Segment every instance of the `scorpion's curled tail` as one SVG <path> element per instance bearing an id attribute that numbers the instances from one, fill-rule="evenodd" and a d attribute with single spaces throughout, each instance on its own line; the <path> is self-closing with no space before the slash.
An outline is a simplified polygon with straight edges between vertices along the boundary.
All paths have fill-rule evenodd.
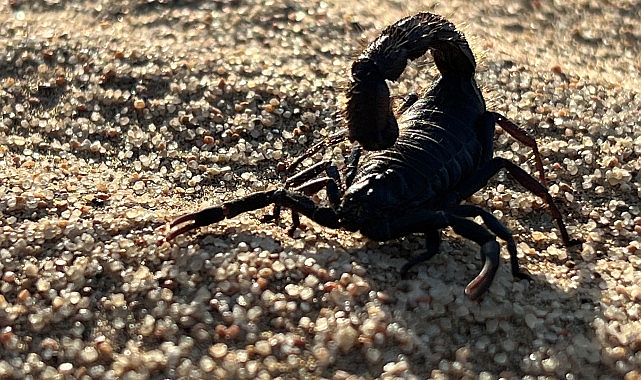
<path id="1" fill-rule="evenodd" d="M 374 40 L 363 52 L 353 64 L 351 70 L 351 82 L 346 95 L 347 100 L 344 115 L 348 127 L 350 140 L 357 141 L 367 150 L 379 150 L 389 148 L 398 138 L 398 126 L 391 106 L 389 90 L 385 80 L 397 80 L 405 69 L 408 61 L 416 59 L 430 50 L 434 58 L 434 62 L 443 76 L 449 74 L 467 77 L 473 77 L 476 65 L 473 54 L 463 34 L 456 30 L 453 24 L 440 16 L 426 12 L 404 18 L 384 29 L 379 37 Z"/>
<path id="2" fill-rule="evenodd" d="M 370 44 L 352 67 L 359 65 L 369 60 L 386 80 L 397 80 L 404 70 L 408 60 L 413 60 L 423 55 L 430 49 L 436 65 L 441 73 L 453 73 L 463 76 L 473 76 L 475 69 L 476 63 L 472 52 L 463 34 L 457 30 L 453 24 L 439 15 L 425 12 L 404 18 L 384 29 L 379 37 Z"/>

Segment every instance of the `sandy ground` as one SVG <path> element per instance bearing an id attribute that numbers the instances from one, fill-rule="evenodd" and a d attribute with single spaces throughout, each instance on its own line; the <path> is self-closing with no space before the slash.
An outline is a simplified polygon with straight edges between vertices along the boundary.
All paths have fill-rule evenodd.
<path id="1" fill-rule="evenodd" d="M 581 1 L 283 1 L 16 1 L 0 4 L 0 308 L 0 378 L 364 378 L 464 378 L 641 379 L 641 206 L 641 157 L 641 7 L 637 2 Z M 351 61 L 384 26 L 419 10 L 445 15 L 465 33 L 479 62 L 477 78 L 490 108 L 506 115 L 535 136 L 544 160 L 549 189 L 563 213 L 570 234 L 583 243 L 566 250 L 543 203 L 502 173 L 469 200 L 492 211 L 514 232 L 522 268 L 533 276 L 533 282 L 513 280 L 505 248 L 501 268 L 489 292 L 478 302 L 468 299 L 462 289 L 480 271 L 477 246 L 447 230 L 438 256 L 412 270 L 410 278 L 401 280 L 398 272 L 409 256 L 424 248 L 419 235 L 383 244 L 373 243 L 359 235 L 321 228 L 306 219 L 292 239 L 285 234 L 289 218 L 285 213 L 282 226 L 259 222 L 263 209 L 181 236 L 171 243 L 159 242 L 167 222 L 178 215 L 283 183 L 276 167 L 342 127 L 338 112 Z M 437 72 L 428 57 L 411 64 L 391 91 L 398 96 L 427 88 Z M 504 134 L 496 135 L 495 153 L 533 172 L 532 153 Z M 304 166 L 325 156 L 342 166 L 350 144 L 343 143 L 313 156 Z"/>

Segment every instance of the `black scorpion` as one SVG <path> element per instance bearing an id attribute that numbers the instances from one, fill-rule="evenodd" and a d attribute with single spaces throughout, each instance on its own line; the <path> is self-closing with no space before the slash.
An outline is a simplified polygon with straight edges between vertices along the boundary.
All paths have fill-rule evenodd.
<path id="1" fill-rule="evenodd" d="M 457 31 L 454 25 L 440 16 L 429 13 L 420 13 L 391 24 L 369 45 L 352 65 L 343 116 L 348 129 L 326 142 L 318 143 L 288 168 L 291 173 L 303 160 L 324 147 L 342 140 L 346 134 L 353 144 L 342 186 L 338 169 L 328 162 L 320 162 L 288 178 L 283 188 L 253 193 L 245 197 L 180 217 L 172 222 L 165 240 L 170 240 L 187 231 L 274 204 L 274 213 L 270 219 L 277 219 L 281 208 L 291 208 L 293 217 L 292 233 L 299 224 L 299 213 L 326 227 L 357 231 L 374 241 L 385 241 L 402 237 L 412 233 L 425 233 L 427 250 L 408 261 L 400 271 L 404 276 L 413 265 L 429 259 L 438 251 L 441 229 L 449 226 L 458 234 L 479 244 L 484 265 L 480 273 L 467 285 L 465 292 L 474 300 L 488 289 L 498 268 L 500 247 L 495 236 L 505 241 L 510 257 L 512 275 L 518 278 L 530 278 L 519 267 L 515 242 L 510 231 L 491 213 L 478 206 L 460 203 L 483 187 L 499 170 L 504 169 L 524 187 L 544 200 L 558 226 L 563 244 L 567 246 L 571 243 L 560 213 L 544 185 L 543 164 L 534 139 L 516 125 L 498 113 L 487 111 L 484 100 L 474 78 L 476 63 L 472 52 L 463 34 Z M 398 122 L 392 109 L 387 80 L 396 81 L 405 69 L 408 62 L 425 54 L 429 50 L 441 75 L 423 97 L 409 96 L 401 108 Z M 493 156 L 493 139 L 496 124 L 533 151 L 540 182 L 513 163 L 503 158 Z M 325 188 L 330 205 L 318 205 L 310 196 Z M 481 217 L 486 228 L 472 221 L 470 217 Z"/>

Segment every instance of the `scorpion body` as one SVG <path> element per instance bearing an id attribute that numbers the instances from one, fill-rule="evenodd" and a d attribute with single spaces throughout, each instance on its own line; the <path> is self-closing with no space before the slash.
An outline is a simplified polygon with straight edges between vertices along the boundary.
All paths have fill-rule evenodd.
<path id="1" fill-rule="evenodd" d="M 478 298 L 490 285 L 498 268 L 500 247 L 495 236 L 507 242 L 513 276 L 528 278 L 519 268 L 515 243 L 510 231 L 488 211 L 473 205 L 461 205 L 462 201 L 486 185 L 489 179 L 504 168 L 523 186 L 545 200 L 558 226 L 564 245 L 571 243 L 560 213 L 544 185 L 516 165 L 502 158 L 493 157 L 493 138 L 496 123 L 519 141 L 533 149 L 537 169 L 543 182 L 543 165 L 534 139 L 513 123 L 497 113 L 487 111 L 484 100 L 474 78 L 476 63 L 464 36 L 448 20 L 430 13 L 419 13 L 388 26 L 364 51 L 352 65 L 344 116 L 347 126 L 346 135 L 354 144 L 343 181 L 334 166 L 326 162 L 321 162 L 289 178 L 282 189 L 258 192 L 243 198 L 186 215 L 173 221 L 166 239 L 170 240 L 184 232 L 271 204 L 275 205 L 273 218 L 277 218 L 281 207 L 292 209 L 295 230 L 299 223 L 298 212 L 324 226 L 362 232 L 364 236 L 377 241 L 386 241 L 414 233 L 425 233 L 427 250 L 410 260 L 400 271 L 404 275 L 414 265 L 428 259 L 438 252 L 441 229 L 449 226 L 460 235 L 479 243 L 484 264 L 482 270 L 465 288 L 471 298 Z M 410 97 L 402 107 L 398 122 L 391 105 L 390 94 L 386 80 L 397 81 L 409 61 L 425 54 L 429 50 L 441 75 L 422 98 Z M 325 187 L 330 205 L 317 205 L 309 196 Z M 468 218 L 478 216 L 482 218 L 485 228 Z M 326 145 L 322 143 L 306 153 L 305 158 Z M 292 172 L 302 159 L 291 166 Z"/>

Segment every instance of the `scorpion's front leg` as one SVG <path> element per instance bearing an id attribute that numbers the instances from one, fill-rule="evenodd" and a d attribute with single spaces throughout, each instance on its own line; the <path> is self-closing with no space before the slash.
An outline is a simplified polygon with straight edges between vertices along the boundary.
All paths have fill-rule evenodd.
<path id="1" fill-rule="evenodd" d="M 297 173 L 286 179 L 284 186 L 285 189 L 289 189 L 293 186 L 298 186 L 311 179 L 317 176 L 325 170 L 330 163 L 326 161 L 321 161 Z M 281 209 L 279 205 L 275 205 L 271 214 L 264 215 L 263 222 L 274 221 L 278 224 Z M 286 170 L 293 170 L 303 161 L 299 159 Z M 292 215 L 293 223 L 298 224 L 298 215 Z"/>
<path id="2" fill-rule="evenodd" d="M 325 188 L 329 199 L 333 207 L 337 206 L 340 201 L 340 197 L 342 194 L 342 190 L 339 186 L 340 180 L 340 176 L 336 166 L 327 161 L 323 161 L 313 165 L 291 177 L 285 182 L 285 189 L 289 189 L 292 186 L 297 186 L 294 191 L 310 196 Z M 262 221 L 269 221 L 274 220 L 278 221 L 281 208 L 280 204 L 275 204 L 271 215 L 265 215 Z M 292 226 L 287 233 L 292 236 L 300 224 L 300 219 L 298 214 L 292 210 Z M 319 178 L 312 179 L 322 173 L 324 171 L 327 176 Z"/>
<path id="3" fill-rule="evenodd" d="M 339 176 L 337 168 L 333 165 L 328 167 L 326 171 L 330 176 L 318 178 L 314 180 L 310 180 L 293 190 L 297 193 L 301 193 L 307 196 L 310 196 L 319 192 L 320 190 L 325 189 L 330 203 L 335 209 L 340 202 L 340 199 L 342 192 L 339 187 Z M 292 208 L 292 225 L 288 231 L 288 236 L 293 236 L 296 230 L 300 225 L 300 221 L 299 214 Z M 279 206 L 275 206 L 275 210 Z"/>
<path id="4" fill-rule="evenodd" d="M 338 171 L 334 165 L 327 161 L 321 161 L 293 175 L 303 161 L 324 148 L 335 145 L 344 140 L 347 134 L 347 130 L 342 130 L 326 139 L 315 144 L 298 157 L 289 165 L 285 169 L 286 179 L 284 188 L 288 189 L 294 186 L 298 186 L 297 189 L 303 188 L 304 189 L 308 187 L 305 181 L 310 181 L 324 171 L 337 183 L 340 183 Z M 280 206 L 275 205 L 271 214 L 264 215 L 263 221 L 270 221 L 274 220 L 278 223 L 280 212 Z M 293 226 L 290 230 L 290 235 L 293 235 L 293 233 L 300 223 L 298 214 L 292 213 L 292 220 Z M 307 190 L 306 195 L 312 195 Z"/>

